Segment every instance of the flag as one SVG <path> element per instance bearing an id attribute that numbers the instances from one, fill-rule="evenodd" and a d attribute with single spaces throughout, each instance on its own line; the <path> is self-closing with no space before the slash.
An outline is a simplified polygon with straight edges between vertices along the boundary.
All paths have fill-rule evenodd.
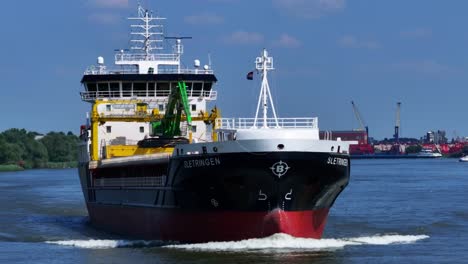
<path id="1" fill-rule="evenodd" d="M 246 77 L 248 80 L 253 80 L 253 73 L 254 73 L 252 70 L 250 73 L 249 71 Z"/>

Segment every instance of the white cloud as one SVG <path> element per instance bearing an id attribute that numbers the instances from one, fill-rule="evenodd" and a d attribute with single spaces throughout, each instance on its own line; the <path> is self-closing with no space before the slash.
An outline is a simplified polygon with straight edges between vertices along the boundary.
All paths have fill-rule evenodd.
<path id="1" fill-rule="evenodd" d="M 350 35 L 345 35 L 338 40 L 338 44 L 343 47 L 350 48 L 358 48 L 375 49 L 380 47 L 379 43 L 375 41 L 358 39 L 356 36 Z"/>
<path id="2" fill-rule="evenodd" d="M 224 18 L 220 16 L 212 14 L 204 13 L 206 14 L 194 15 L 185 17 L 184 20 L 186 23 L 194 25 L 211 25 L 220 24 L 224 22 Z"/>
<path id="3" fill-rule="evenodd" d="M 302 42 L 295 38 L 285 33 L 283 33 L 279 38 L 278 40 L 274 41 L 274 45 L 279 47 L 292 48 L 296 48 L 301 46 L 302 44 Z"/>
<path id="4" fill-rule="evenodd" d="M 280 10 L 282 12 L 284 12 L 290 15 L 311 19 L 315 18 L 319 18 L 325 14 L 340 11 L 346 7 L 346 0 L 273 0 L 273 6 Z"/>
<path id="5" fill-rule="evenodd" d="M 259 44 L 263 42 L 264 41 L 264 37 L 262 34 L 254 32 L 238 31 L 231 33 L 230 35 L 223 38 L 224 42 L 228 43 L 229 44 L 244 44 L 242 45 L 249 44 Z"/>
<path id="6" fill-rule="evenodd" d="M 407 38 L 420 38 L 431 37 L 432 35 L 432 30 L 428 28 L 417 28 L 413 29 L 400 32 L 400 36 Z"/>
<path id="7" fill-rule="evenodd" d="M 104 13 L 93 13 L 88 16 L 89 21 L 100 24 L 114 24 L 118 22 L 121 18 L 117 15 L 116 14 Z"/>
<path id="8" fill-rule="evenodd" d="M 91 0 L 87 1 L 93 6 L 103 8 L 127 8 L 129 5 L 128 0 Z"/>

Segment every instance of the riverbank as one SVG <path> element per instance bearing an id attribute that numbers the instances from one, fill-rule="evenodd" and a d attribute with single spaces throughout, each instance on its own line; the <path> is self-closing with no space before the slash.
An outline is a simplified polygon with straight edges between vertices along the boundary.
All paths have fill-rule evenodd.
<path id="1" fill-rule="evenodd" d="M 12 164 L 0 164 L 0 172 L 1 172 L 22 171 L 26 169 L 60 169 L 73 168 L 77 168 L 77 162 L 75 161 L 73 162 L 49 162 L 47 163 L 43 166 L 36 168 L 25 168 L 21 166 Z"/>
<path id="2" fill-rule="evenodd" d="M 16 171 L 20 171 L 24 170 L 24 168 L 20 166 L 16 165 L 0 165 L 0 172 L 7 172 Z"/>

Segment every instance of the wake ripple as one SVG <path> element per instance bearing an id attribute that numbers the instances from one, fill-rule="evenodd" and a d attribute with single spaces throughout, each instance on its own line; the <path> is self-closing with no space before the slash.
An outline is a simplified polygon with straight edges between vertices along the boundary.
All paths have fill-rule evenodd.
<path id="1" fill-rule="evenodd" d="M 296 250 L 333 250 L 342 248 L 346 246 L 403 244 L 413 243 L 430 237 L 426 235 L 377 235 L 373 236 L 349 238 L 331 239 L 316 239 L 298 238 L 285 234 L 280 233 L 264 238 L 241 240 L 243 241 L 219 242 L 214 242 L 195 244 L 179 244 L 169 245 L 160 241 L 126 240 L 74 240 L 52 241 L 46 241 L 46 243 L 73 247 L 93 249 L 141 247 L 161 247 L 194 251 L 236 251 L 277 249 Z"/>
<path id="2" fill-rule="evenodd" d="M 191 244 L 171 245 L 165 247 L 199 251 L 230 251 L 253 250 L 279 249 L 304 250 L 333 250 L 345 247 L 345 246 L 366 245 L 379 245 L 402 244 L 414 243 L 416 241 L 429 238 L 429 236 L 423 235 L 379 235 L 366 237 L 331 239 L 316 239 L 298 238 L 285 234 L 275 234 L 269 237 L 257 239 L 250 239 L 241 241 L 227 242 L 214 242 L 199 244 Z"/>
<path id="3" fill-rule="evenodd" d="M 99 240 L 91 239 L 89 240 L 73 240 L 51 241 L 47 241 L 44 243 L 52 244 L 82 248 L 93 249 L 121 248 L 136 248 L 151 247 L 155 247 L 163 245 L 163 243 L 159 241 L 130 240 Z"/>

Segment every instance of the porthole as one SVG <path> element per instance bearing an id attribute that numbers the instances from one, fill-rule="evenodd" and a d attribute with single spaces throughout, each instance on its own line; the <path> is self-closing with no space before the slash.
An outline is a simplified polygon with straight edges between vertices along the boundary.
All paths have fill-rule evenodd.
<path id="1" fill-rule="evenodd" d="M 284 145 L 282 144 L 278 144 L 277 148 L 280 150 L 284 149 Z"/>

